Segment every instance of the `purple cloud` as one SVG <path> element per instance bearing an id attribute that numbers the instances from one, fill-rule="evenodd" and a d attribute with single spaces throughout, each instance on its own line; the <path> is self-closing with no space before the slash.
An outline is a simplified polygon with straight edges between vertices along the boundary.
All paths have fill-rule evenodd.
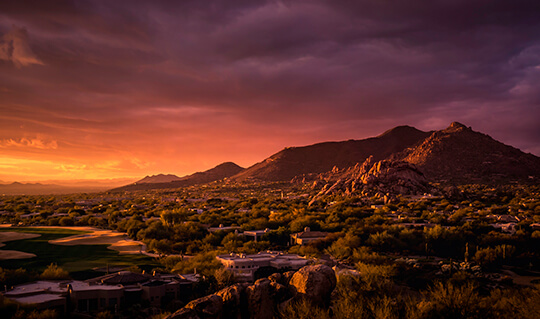
<path id="1" fill-rule="evenodd" d="M 369 1 L 339 2 L 313 1 L 65 1 L 20 1 L 0 4 L 0 71 L 3 75 L 0 79 L 0 140 L 19 140 L 40 134 L 58 141 L 58 152 L 81 139 L 88 148 L 137 150 L 137 158 L 144 158 L 148 146 L 154 154 L 195 155 L 209 163 L 230 159 L 247 166 L 287 146 L 334 140 L 373 136 L 395 125 L 408 124 L 423 129 L 439 129 L 454 121 L 461 121 L 504 142 L 540 156 L 540 97 L 537 88 L 540 73 L 540 4 L 535 1 L 499 2 L 480 1 L 379 2 Z M 207 168 L 194 165 L 185 164 L 185 170 Z"/>

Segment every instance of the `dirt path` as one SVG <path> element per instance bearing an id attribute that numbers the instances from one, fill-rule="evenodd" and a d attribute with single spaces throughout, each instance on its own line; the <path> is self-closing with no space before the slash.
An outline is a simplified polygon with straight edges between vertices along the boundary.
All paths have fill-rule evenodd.
<path id="1" fill-rule="evenodd" d="M 527 286 L 535 286 L 535 284 L 531 282 L 534 280 L 539 280 L 540 276 L 523 276 L 519 275 L 512 271 L 507 269 L 506 268 L 503 272 L 509 275 L 512 279 L 515 284 Z"/>

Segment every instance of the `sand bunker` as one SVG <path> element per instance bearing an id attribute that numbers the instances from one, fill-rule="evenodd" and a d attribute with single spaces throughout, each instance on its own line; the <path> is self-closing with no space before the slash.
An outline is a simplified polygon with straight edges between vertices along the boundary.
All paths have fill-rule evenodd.
<path id="1" fill-rule="evenodd" d="M 121 254 L 139 254 L 143 253 L 142 251 L 143 245 L 141 242 L 130 240 L 122 240 L 115 243 L 108 247 L 108 249 L 116 250 L 117 251 Z"/>
<path id="2" fill-rule="evenodd" d="M 37 256 L 35 254 L 18 251 L 10 250 L 0 250 L 0 260 L 17 259 L 25 259 L 35 257 Z"/>
<path id="3" fill-rule="evenodd" d="M 66 229 L 89 232 L 87 233 L 65 237 L 54 240 L 50 240 L 49 244 L 73 246 L 78 245 L 109 245 L 108 249 L 115 250 L 122 254 L 144 254 L 153 257 L 157 255 L 146 252 L 146 246 L 142 242 L 129 239 L 126 234 L 111 230 L 105 230 L 86 226 L 82 227 L 75 226 L 71 227 L 45 226 L 37 226 L 35 229 L 44 228 Z M 5 245 L 1 243 L 6 241 L 33 238 L 41 236 L 40 234 L 25 233 L 15 232 L 0 232 L 0 247 Z M 9 259 L 30 258 L 36 255 L 23 252 L 0 250 L 0 259 Z"/>
<path id="4" fill-rule="evenodd" d="M 126 234 L 110 230 L 104 230 L 88 227 L 83 228 L 85 229 L 77 228 L 69 228 L 79 230 L 92 231 L 92 233 L 76 235 L 71 236 L 49 241 L 50 244 L 74 246 L 75 245 L 100 245 L 98 244 L 110 245 L 108 249 L 116 250 L 121 254 L 144 254 L 143 243 L 141 242 L 132 240 L 127 238 Z"/>
<path id="5" fill-rule="evenodd" d="M 0 247 L 6 246 L 2 242 L 17 240 L 33 238 L 39 237 L 42 235 L 38 234 L 15 232 L 0 232 Z M 23 259 L 35 257 L 37 256 L 35 254 L 18 251 L 10 250 L 0 250 L 0 260 L 17 259 Z"/>
<path id="6" fill-rule="evenodd" d="M 31 233 L 15 232 L 0 232 L 0 243 L 2 243 L 8 241 L 18 240 L 25 239 L 40 237 L 42 235 L 38 234 Z"/>
<path id="7" fill-rule="evenodd" d="M 95 230 L 94 232 L 87 234 L 83 234 L 70 236 L 54 240 L 49 241 L 50 244 L 63 245 L 71 246 L 78 245 L 90 245 L 109 244 L 113 244 L 121 240 L 125 237 L 125 234 L 111 231 L 112 230 Z"/>

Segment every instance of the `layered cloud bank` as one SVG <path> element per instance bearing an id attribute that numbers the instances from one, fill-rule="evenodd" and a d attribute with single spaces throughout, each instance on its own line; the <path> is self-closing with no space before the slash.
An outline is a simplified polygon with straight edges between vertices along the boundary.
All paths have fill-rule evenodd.
<path id="1" fill-rule="evenodd" d="M 0 180 L 139 176 L 167 172 L 185 175 L 230 160 L 247 167 L 286 146 L 373 136 L 388 127 L 407 124 L 426 130 L 437 129 L 453 121 L 463 122 L 506 143 L 540 156 L 540 90 L 540 4 L 536 1 L 499 2 L 485 1 L 376 2 L 372 1 L 337 2 L 318 1 L 19 1 L 0 2 Z"/>

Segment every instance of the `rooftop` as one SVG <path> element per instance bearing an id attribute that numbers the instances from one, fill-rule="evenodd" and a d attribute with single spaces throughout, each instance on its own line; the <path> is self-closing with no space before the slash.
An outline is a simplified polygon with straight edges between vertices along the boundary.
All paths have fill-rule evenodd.
<path id="1" fill-rule="evenodd" d="M 46 292 L 50 294 L 59 294 L 67 292 L 67 281 L 39 281 L 30 283 L 23 284 L 16 286 L 11 290 L 3 294 L 7 297 L 12 298 L 12 297 L 28 295 L 42 292 Z"/>
<path id="2" fill-rule="evenodd" d="M 267 228 L 263 230 L 254 230 L 244 231 L 244 234 L 253 236 L 254 235 L 262 235 L 267 233 L 270 232 L 270 229 Z"/>
<path id="3" fill-rule="evenodd" d="M 299 238 L 323 238 L 327 236 L 328 234 L 328 232 L 315 231 L 306 231 L 302 232 L 296 233 L 296 237 Z"/>
<path id="4" fill-rule="evenodd" d="M 299 256 L 294 254 L 286 254 L 281 252 L 273 251 L 267 251 L 265 252 L 260 252 L 257 254 L 237 254 L 233 253 L 225 255 L 218 255 L 217 257 L 218 259 L 236 261 L 250 260 L 254 261 L 259 260 L 259 261 L 280 259 L 285 260 L 301 260 L 299 259 L 305 260 L 305 258 Z"/>
<path id="5" fill-rule="evenodd" d="M 88 282 L 78 281 L 73 281 L 69 283 L 74 291 L 81 291 L 102 290 L 116 290 L 124 288 L 120 285 L 111 285 L 103 284 L 105 285 L 97 284 L 92 284 Z"/>
<path id="6" fill-rule="evenodd" d="M 52 301 L 61 300 L 59 301 L 64 301 L 65 297 L 59 295 L 42 293 L 40 294 L 35 295 L 20 297 L 9 297 L 9 299 L 13 300 L 20 303 L 27 304 L 37 304 Z"/>
<path id="7" fill-rule="evenodd" d="M 101 282 L 101 283 L 110 285 L 119 284 L 126 285 L 145 282 L 149 280 L 152 276 L 141 274 L 135 273 L 128 271 L 121 271 L 119 272 L 102 276 L 88 280 L 85 282 L 94 283 Z"/>

